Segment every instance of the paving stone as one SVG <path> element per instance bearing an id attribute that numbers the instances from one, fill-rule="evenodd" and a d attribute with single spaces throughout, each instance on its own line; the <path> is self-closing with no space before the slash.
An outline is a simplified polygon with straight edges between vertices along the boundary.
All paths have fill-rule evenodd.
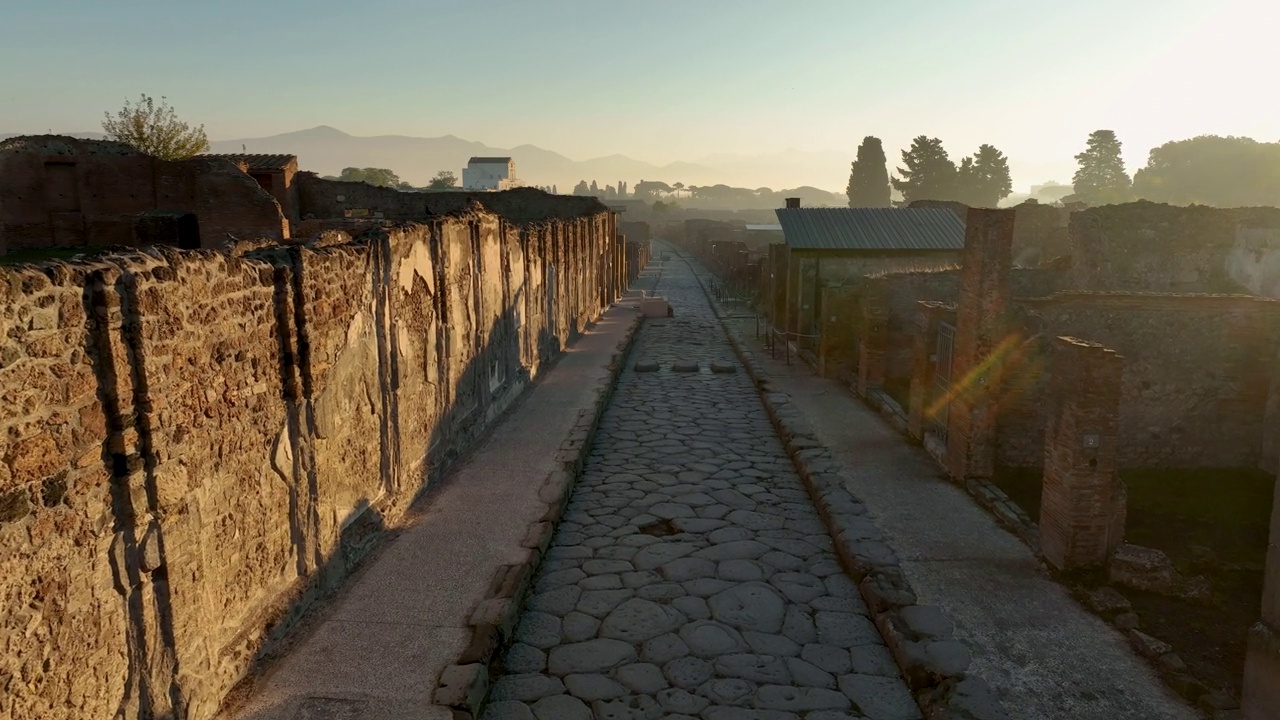
<path id="1" fill-rule="evenodd" d="M 544 591 L 567 585 L 574 585 L 584 578 L 588 575 L 581 569 L 577 567 L 573 567 L 543 574 L 539 579 L 536 584 L 538 591 Z"/>
<path id="2" fill-rule="evenodd" d="M 597 635 L 600 625 L 600 620 L 580 612 L 574 611 L 566 615 L 561 621 L 561 632 L 564 641 L 570 643 L 582 642 L 593 638 Z"/>
<path id="3" fill-rule="evenodd" d="M 528 644 L 517 642 L 511 645 L 506 654 L 503 661 L 504 670 L 508 673 L 515 674 L 542 673 L 546 668 L 547 656 L 543 650 Z"/>
<path id="4" fill-rule="evenodd" d="M 646 546 L 641 549 L 632 560 L 636 570 L 652 570 L 672 561 L 690 554 L 698 550 L 698 546 L 691 543 L 678 543 L 664 542 Z"/>
<path id="5" fill-rule="evenodd" d="M 485 710 L 481 716 L 482 720 L 537 720 L 534 713 L 527 704 L 517 701 L 506 700 L 506 701 L 491 702 L 485 706 Z"/>
<path id="6" fill-rule="evenodd" d="M 869 644 L 849 649 L 849 654 L 852 665 L 851 672 L 855 674 L 872 675 L 896 678 L 900 676 L 900 671 L 892 655 L 886 646 Z"/>
<path id="7" fill-rule="evenodd" d="M 746 559 L 730 559 L 718 563 L 716 571 L 716 577 L 721 580 L 732 582 L 755 581 L 764 579 L 767 571 L 757 562 Z"/>
<path id="8" fill-rule="evenodd" d="M 840 689 L 851 701 L 853 710 L 869 718 L 880 720 L 919 720 L 921 716 L 919 708 L 907 687 L 900 679 L 866 675 L 851 675 L 839 676 L 838 683 Z"/>
<path id="9" fill-rule="evenodd" d="M 752 654 L 731 654 L 721 656 L 715 659 L 714 666 L 717 675 L 723 677 L 734 677 L 760 683 L 787 684 L 791 682 L 790 674 L 782 658 L 768 655 Z"/>
<path id="10" fill-rule="evenodd" d="M 794 684 L 798 686 L 834 689 L 837 687 L 835 676 L 798 657 L 786 657 L 785 661 L 792 678 Z"/>
<path id="11" fill-rule="evenodd" d="M 727 678 L 725 679 L 713 679 L 699 688 L 697 693 L 707 698 L 717 705 L 722 706 L 737 706 L 750 704 L 753 700 L 756 689 L 756 684 L 739 678 Z"/>
<path id="12" fill-rule="evenodd" d="M 629 562 L 620 560 L 596 559 L 592 559 L 584 562 L 582 566 L 582 571 L 587 575 L 615 574 L 634 571 L 633 565 Z"/>
<path id="13" fill-rule="evenodd" d="M 821 710 L 849 708 L 851 703 L 848 697 L 838 691 L 820 688 L 773 685 L 764 685 L 757 691 L 756 702 L 760 708 L 803 712 Z"/>
<path id="14" fill-rule="evenodd" d="M 614 670 L 615 679 L 634 693 L 653 695 L 659 691 L 668 687 L 668 683 L 659 666 L 651 663 L 635 663 L 622 666 Z"/>
<path id="15" fill-rule="evenodd" d="M 678 582 L 700 578 L 715 578 L 717 567 L 715 562 L 697 557 L 685 557 L 673 561 L 658 568 L 658 573 L 668 580 Z"/>
<path id="16" fill-rule="evenodd" d="M 534 594 L 526 603 L 526 608 L 532 611 L 543 612 L 550 615 L 560 617 L 573 610 L 582 594 L 582 590 L 576 586 L 570 585 Z"/>
<path id="17" fill-rule="evenodd" d="M 657 693 L 656 698 L 663 708 L 668 713 L 663 720 L 670 720 L 670 713 L 689 714 L 698 714 L 710 704 L 710 700 L 690 693 L 686 690 L 678 688 L 668 688 Z"/>
<path id="18" fill-rule="evenodd" d="M 703 598 L 709 598 L 714 595 L 732 588 L 735 584 L 710 578 L 702 578 L 686 581 L 682 585 L 689 594 L 695 596 Z"/>
<path id="19" fill-rule="evenodd" d="M 663 673 L 672 686 L 686 689 L 695 688 L 704 683 L 712 677 L 712 665 L 706 660 L 690 656 L 686 656 L 671 660 L 663 665 Z"/>
<path id="20" fill-rule="evenodd" d="M 801 650 L 801 645 L 783 635 L 764 633 L 752 631 L 746 631 L 741 634 L 753 651 L 759 654 L 786 656 L 798 655 Z"/>
<path id="21" fill-rule="evenodd" d="M 523 614 L 514 635 L 514 639 L 521 643 L 545 650 L 559 644 L 561 640 L 561 621 L 559 617 L 541 612 L 531 611 Z"/>
<path id="22" fill-rule="evenodd" d="M 498 678 L 490 689 L 488 697 L 490 702 L 505 701 L 510 700 L 524 702 L 531 702 L 547 696 L 564 692 L 564 686 L 560 678 L 539 674 L 521 674 L 519 675 L 506 675 Z"/>
<path id="23" fill-rule="evenodd" d="M 563 678 L 564 685 L 569 694 L 586 702 L 611 699 L 626 696 L 628 692 L 627 688 L 604 674 L 570 674 Z"/>
<path id="24" fill-rule="evenodd" d="M 550 674 L 560 676 L 577 673 L 599 673 L 627 663 L 634 662 L 637 658 L 636 648 L 631 644 L 619 640 L 604 638 L 598 638 L 582 642 L 561 645 L 549 651 L 548 668 Z"/>
<path id="25" fill-rule="evenodd" d="M 591 705 L 595 720 L 659 720 L 663 713 L 661 706 L 655 699 L 646 695 L 634 695 L 628 697 L 611 700 L 594 701 Z"/>
<path id="26" fill-rule="evenodd" d="M 852 667 L 850 651 L 844 648 L 825 644 L 810 643 L 803 646 L 800 657 L 804 660 L 827 672 L 840 675 L 849 673 Z"/>
<path id="27" fill-rule="evenodd" d="M 634 591 L 629 589 L 620 590 L 600 590 L 582 591 L 575 608 L 580 612 L 602 619 L 615 608 L 634 596 Z"/>
<path id="28" fill-rule="evenodd" d="M 696 551 L 692 557 L 711 560 L 716 562 L 737 559 L 754 559 L 760 557 L 769 551 L 769 547 L 755 540 L 738 540 L 718 544 Z"/>
<path id="29" fill-rule="evenodd" d="M 668 634 L 646 641 L 643 645 L 641 651 L 641 658 L 646 662 L 663 665 L 676 658 L 687 656 L 690 651 L 684 641 L 677 634 Z"/>
<path id="30" fill-rule="evenodd" d="M 673 608 L 640 598 L 632 598 L 622 603 L 605 617 L 601 624 L 599 633 L 601 637 L 622 640 L 635 644 L 672 632 L 685 624 L 686 618 Z"/>
<path id="31" fill-rule="evenodd" d="M 752 539 L 757 535 L 746 528 L 732 525 L 720 528 L 709 533 L 708 538 L 712 543 L 719 544 L 736 541 Z M 707 522 L 714 522 L 727 523 L 727 521 L 714 520 L 704 521 Z"/>
<path id="32" fill-rule="evenodd" d="M 693 621 L 680 628 L 679 635 L 693 655 L 704 658 L 713 658 L 725 654 L 745 652 L 750 646 L 736 629 L 722 623 L 711 621 Z"/>
<path id="33" fill-rule="evenodd" d="M 817 638 L 817 631 L 810 613 L 801 607 L 793 605 L 787 608 L 783 626 L 783 633 L 792 640 L 802 645 L 815 642 Z"/>
<path id="34" fill-rule="evenodd" d="M 843 612 L 821 611 L 815 613 L 815 624 L 818 630 L 819 643 L 847 648 L 868 644 L 875 644 L 883 642 L 878 630 L 868 618 L 862 615 Z"/>
<path id="35" fill-rule="evenodd" d="M 704 620 L 710 618 L 710 609 L 705 599 L 698 597 L 689 595 L 685 595 L 672 600 L 670 604 L 691 620 Z"/>
<path id="36" fill-rule="evenodd" d="M 536 720 L 592 720 L 592 713 L 590 708 L 580 700 L 568 695 L 554 695 L 541 699 L 531 705 Z"/>
<path id="37" fill-rule="evenodd" d="M 733 586 L 709 598 L 708 602 L 714 619 L 737 628 L 770 633 L 774 633 L 781 629 L 787 608 L 784 599 L 776 589 L 764 583 L 741 583 Z"/>
<path id="38" fill-rule="evenodd" d="M 800 716 L 794 713 L 785 711 L 761 709 L 749 709 L 718 707 L 712 707 L 703 712 L 702 716 L 703 720 L 799 720 Z"/>
<path id="39" fill-rule="evenodd" d="M 659 574 L 652 570 L 636 571 L 638 572 L 623 573 L 621 576 L 622 583 L 625 588 L 632 589 L 638 588 L 649 584 L 662 582 L 663 578 Z"/>
<path id="40" fill-rule="evenodd" d="M 621 577 L 617 574 L 607 574 L 603 575 L 597 575 L 584 578 L 577 583 L 578 587 L 584 590 L 614 590 L 623 588 Z"/>
<path id="41" fill-rule="evenodd" d="M 797 603 L 807 603 L 817 598 L 827 594 L 827 588 L 821 578 L 807 573 L 787 572 L 773 574 L 769 579 L 770 584 L 777 588 L 791 601 Z"/>
<path id="42" fill-rule="evenodd" d="M 644 599 L 666 603 L 678 597 L 684 596 L 686 592 L 682 586 L 677 583 L 668 582 L 666 583 L 657 583 L 638 588 L 636 592 L 638 596 Z"/>

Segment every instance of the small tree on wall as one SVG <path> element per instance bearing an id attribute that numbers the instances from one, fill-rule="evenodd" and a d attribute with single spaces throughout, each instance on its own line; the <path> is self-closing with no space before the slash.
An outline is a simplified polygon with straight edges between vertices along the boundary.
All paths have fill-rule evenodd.
<path id="1" fill-rule="evenodd" d="M 452 171 L 442 170 L 429 182 L 428 189 L 447 189 L 457 186 L 457 177 Z"/>
<path id="2" fill-rule="evenodd" d="M 158 106 L 151 97 L 143 94 L 135 106 L 126 100 L 125 106 L 113 116 L 107 112 L 102 126 L 108 138 L 127 144 L 140 151 L 164 160 L 184 160 L 205 151 L 210 147 L 203 125 L 194 128 L 178 118 L 163 96 Z"/>

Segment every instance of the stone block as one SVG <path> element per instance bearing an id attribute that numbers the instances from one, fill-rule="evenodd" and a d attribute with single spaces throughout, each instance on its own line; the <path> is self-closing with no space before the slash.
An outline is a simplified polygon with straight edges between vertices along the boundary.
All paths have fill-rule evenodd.
<path id="1" fill-rule="evenodd" d="M 466 710 L 479 709 L 484 697 L 488 690 L 488 672 L 484 665 L 476 663 L 449 666 L 441 674 L 434 696 L 435 704 Z"/>
<path id="2" fill-rule="evenodd" d="M 1160 593 L 1172 593 L 1179 587 L 1177 573 L 1169 557 L 1159 550 L 1132 545 L 1127 543 L 1120 546 L 1112 557 L 1109 568 L 1109 577 L 1111 582 L 1144 591 Z"/>

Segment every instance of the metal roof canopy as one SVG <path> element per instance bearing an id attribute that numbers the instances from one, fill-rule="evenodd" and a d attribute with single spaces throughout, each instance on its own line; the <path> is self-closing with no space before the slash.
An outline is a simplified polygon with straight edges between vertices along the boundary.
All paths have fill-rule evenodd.
<path id="1" fill-rule="evenodd" d="M 965 225 L 952 211 L 942 208 L 780 208 L 775 211 L 783 230 L 785 242 L 791 249 L 804 250 L 923 250 L 958 251 L 964 248 Z"/>

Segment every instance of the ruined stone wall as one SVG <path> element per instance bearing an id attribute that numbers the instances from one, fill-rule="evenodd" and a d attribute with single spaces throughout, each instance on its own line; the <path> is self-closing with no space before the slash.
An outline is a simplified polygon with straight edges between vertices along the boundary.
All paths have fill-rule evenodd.
<path id="1" fill-rule="evenodd" d="M 890 251 L 880 252 L 870 251 L 854 255 L 840 256 L 827 252 L 794 251 L 799 257 L 820 257 L 820 270 L 823 286 L 851 285 L 856 284 L 864 277 L 878 274 L 925 272 L 954 269 L 958 266 L 961 253 L 948 251 Z"/>
<path id="2" fill-rule="evenodd" d="M 1124 357 L 1119 433 L 1119 462 L 1121 467 L 1257 467 L 1263 458 L 1268 397 L 1280 333 L 1280 305 L 1271 300 L 1244 296 L 1212 296 L 1103 293 L 1067 293 L 1018 303 L 1023 326 L 1011 329 L 1021 342 L 1014 345 L 1017 361 L 1006 369 L 1006 399 L 1000 405 L 998 453 L 1001 464 L 1034 466 L 1043 461 L 1044 401 L 1048 370 L 1044 354 L 1044 338 L 1068 335 L 1103 344 Z"/>
<path id="3" fill-rule="evenodd" d="M 539 371 L 541 364 L 600 312 L 598 261 L 616 233 L 609 213 L 538 223 L 515 223 L 488 213 L 471 214 L 370 232 L 353 242 L 250 250 L 245 256 L 155 249 L 91 262 L 0 270 L 0 317 L 7 341 L 0 348 L 0 424 L 4 430 L 0 467 L 0 595 L 6 602 L 0 633 L 6 652 L 0 667 L 0 717 L 152 717 L 185 707 L 186 718 L 208 718 L 253 661 L 324 591 L 335 586 L 446 463 L 473 442 Z M 546 273 L 552 264 L 560 269 L 552 286 Z"/>
<path id="4" fill-rule="evenodd" d="M 288 237 L 288 227 L 279 204 L 250 177 L 226 159 L 200 158 L 171 163 L 139 153 L 119 143 L 80 140 L 58 136 L 16 137 L 0 144 L 0 250 L 138 244 L 133 226 L 139 214 L 155 210 L 194 212 L 198 217 L 202 247 L 219 247 L 232 236 L 242 239 L 265 238 L 278 241 Z"/>
<path id="5" fill-rule="evenodd" d="M 1216 293 L 1259 292 L 1280 287 L 1280 278 L 1268 274 L 1272 264 L 1266 247 L 1259 246 L 1258 231 L 1269 239 L 1280 226 L 1280 208 L 1219 209 L 1201 206 L 1181 207 L 1143 201 L 1092 208 L 1072 214 L 1069 229 L 1071 251 L 1070 286 L 1081 290 L 1194 293 Z"/>

